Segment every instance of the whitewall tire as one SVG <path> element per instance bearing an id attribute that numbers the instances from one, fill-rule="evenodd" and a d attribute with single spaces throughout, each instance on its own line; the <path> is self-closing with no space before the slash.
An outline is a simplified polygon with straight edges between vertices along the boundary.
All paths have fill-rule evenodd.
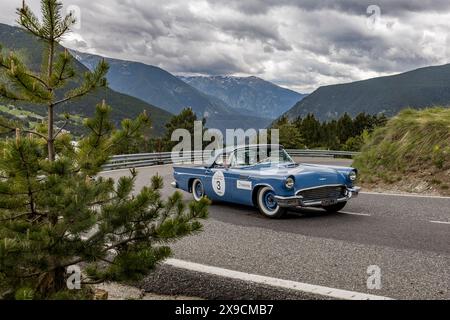
<path id="1" fill-rule="evenodd" d="M 284 208 L 281 208 L 276 202 L 275 197 L 274 199 L 275 194 L 271 188 L 266 186 L 258 190 L 257 197 L 257 205 L 260 211 L 264 216 L 273 219 L 280 218 L 288 211 Z"/>

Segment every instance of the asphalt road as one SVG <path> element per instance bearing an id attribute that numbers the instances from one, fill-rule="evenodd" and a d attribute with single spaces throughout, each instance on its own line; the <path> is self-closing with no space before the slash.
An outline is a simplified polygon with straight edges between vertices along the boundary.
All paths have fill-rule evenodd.
<path id="1" fill-rule="evenodd" d="M 401 299 L 450 299 L 450 198 L 436 198 L 379 194 L 361 194 L 358 198 L 351 201 L 341 214 L 327 214 L 319 210 L 299 210 L 291 212 L 284 220 L 270 220 L 262 217 L 255 208 L 216 202 L 210 207 L 210 217 L 204 224 L 204 231 L 197 235 L 183 239 L 172 246 L 178 259 L 244 272 L 277 278 Z M 160 174 L 166 183 L 162 193 L 166 197 L 174 191 L 170 186 L 172 179 L 172 166 L 139 168 L 136 189 L 148 184 L 152 175 Z M 373 265 L 380 267 L 382 288 L 369 290 L 367 286 L 367 268 Z M 349 165 L 349 160 L 317 159 L 301 159 L 305 162 L 340 165 Z M 104 172 L 103 176 L 116 178 L 127 174 L 127 170 Z M 184 193 L 185 199 L 190 200 L 192 195 Z"/>

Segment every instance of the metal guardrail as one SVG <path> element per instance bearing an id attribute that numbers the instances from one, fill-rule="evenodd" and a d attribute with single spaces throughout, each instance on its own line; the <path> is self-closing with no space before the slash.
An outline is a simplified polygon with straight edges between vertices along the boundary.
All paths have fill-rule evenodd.
<path id="1" fill-rule="evenodd" d="M 103 170 L 112 170 L 126 168 L 133 168 L 151 166 L 156 165 L 169 164 L 173 164 L 172 156 L 172 152 L 164 152 L 162 153 L 144 153 L 140 154 L 118 155 L 111 157 L 107 164 L 103 166 Z M 192 162 L 196 158 L 202 159 L 203 151 L 195 151 L 185 156 L 177 158 L 177 164 L 183 164 L 181 163 Z"/>
<path id="2" fill-rule="evenodd" d="M 306 150 L 298 149 L 290 149 L 292 150 L 287 149 L 286 151 L 292 156 L 299 156 L 320 157 L 353 157 L 359 154 L 359 152 L 347 151 L 324 150 L 316 150 L 304 149 Z"/>
<path id="3" fill-rule="evenodd" d="M 107 164 L 102 167 L 104 171 L 128 168 L 133 168 L 167 164 L 172 164 L 172 152 L 164 152 L 162 153 L 147 153 L 123 155 L 119 155 L 113 156 Z M 302 156 L 313 157 L 345 157 L 350 158 L 359 154 L 359 152 L 324 150 L 308 150 L 293 149 L 289 150 L 286 150 L 291 156 L 296 157 Z M 191 162 L 196 158 L 202 157 L 203 153 L 202 151 L 194 151 L 189 155 L 176 159 L 178 160 L 176 164 L 181 164 Z"/>

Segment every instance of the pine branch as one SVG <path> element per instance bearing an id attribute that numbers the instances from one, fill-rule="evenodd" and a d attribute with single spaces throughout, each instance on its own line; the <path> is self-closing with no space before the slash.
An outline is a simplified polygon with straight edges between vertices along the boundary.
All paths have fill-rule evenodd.
<path id="1" fill-rule="evenodd" d="M 71 91 L 67 93 L 65 98 L 55 102 L 53 105 L 56 106 L 76 98 L 78 98 L 86 95 L 98 88 L 107 86 L 106 75 L 109 69 L 109 67 L 105 60 L 102 60 L 98 65 L 96 69 L 92 72 L 86 72 L 85 75 L 83 84 L 78 88 Z"/>
<path id="2" fill-rule="evenodd" d="M 104 251 L 107 252 L 123 245 L 134 241 L 148 239 L 148 236 L 144 235 L 146 236 L 137 236 L 132 238 L 128 238 L 118 242 L 114 244 L 111 244 L 106 247 L 105 247 Z"/>
<path id="3" fill-rule="evenodd" d="M 30 134 L 35 135 L 45 140 L 47 140 L 47 136 L 36 131 L 29 130 L 25 129 L 20 130 L 24 133 L 26 133 Z"/>
<path id="4" fill-rule="evenodd" d="M 28 95 L 28 99 L 37 100 L 41 102 L 46 101 L 51 98 L 48 91 L 49 87 L 45 81 L 35 75 L 25 67 L 18 57 L 11 53 L 6 60 L 0 53 L 0 69 L 4 70 L 6 74 L 10 81 L 20 87 L 24 92 L 25 90 L 25 95 Z M 20 99 L 19 97 L 13 94 L 5 94 L 7 90 L 3 85 L 4 91 L 5 96 L 13 96 L 18 99 Z M 21 99 L 27 100 L 25 97 Z"/>
<path id="5" fill-rule="evenodd" d="M 60 11 L 63 5 L 56 0 L 43 0 L 41 2 L 42 24 L 42 30 L 45 35 L 47 40 L 51 42 L 55 41 L 54 34 L 55 36 L 55 22 L 60 20 Z"/>
<path id="6" fill-rule="evenodd" d="M 29 102 L 29 99 L 27 98 L 23 98 L 16 95 L 7 89 L 5 85 L 1 84 L 0 85 L 0 96 L 8 99 L 14 101 L 20 101 Z"/>
<path id="7" fill-rule="evenodd" d="M 36 215 L 38 219 L 39 218 L 45 217 L 48 215 L 44 214 L 35 212 L 36 213 L 28 212 L 26 213 L 21 214 L 14 216 L 0 219 L 0 222 L 4 222 L 14 220 L 25 217 L 31 215 Z"/>
<path id="8" fill-rule="evenodd" d="M 57 40 L 61 38 L 64 34 L 70 31 L 70 27 L 76 23 L 76 18 L 71 14 L 73 13 L 69 13 L 69 14 L 65 16 L 64 20 L 61 21 L 56 27 L 55 39 Z"/>
<path id="9" fill-rule="evenodd" d="M 65 98 L 55 102 L 53 105 L 56 106 L 64 103 L 76 98 L 79 98 L 89 93 L 89 91 L 82 91 L 84 92 L 80 92 L 73 94 L 69 95 Z"/>
<path id="10" fill-rule="evenodd" d="M 106 112 L 104 112 L 100 118 L 99 121 L 99 129 L 98 133 L 91 125 L 88 125 L 94 133 L 96 135 L 96 139 L 92 146 L 94 147 L 88 154 L 98 146 L 100 142 L 100 139 L 107 133 L 102 131 L 104 128 L 103 123 L 105 119 Z M 104 100 L 101 108 L 104 109 L 106 108 L 106 105 Z M 102 111 L 104 110 L 100 110 L 100 112 Z"/>
<path id="11" fill-rule="evenodd" d="M 11 220 L 15 220 L 21 218 L 25 216 L 27 216 L 31 213 L 25 213 L 21 214 L 14 216 L 6 218 L 4 218 L 0 219 L 0 222 L 10 221 Z"/>
<path id="12" fill-rule="evenodd" d="M 37 76 L 34 75 L 29 73 L 23 73 L 27 76 L 39 82 L 48 90 L 50 90 L 50 88 L 46 82 Z"/>
<path id="13" fill-rule="evenodd" d="M 100 284 L 106 281 L 104 280 L 106 279 L 98 279 L 100 280 L 92 281 L 82 281 L 81 284 L 84 285 L 93 285 Z"/>
<path id="14" fill-rule="evenodd" d="M 29 100 L 36 100 L 33 98 L 37 98 L 37 101 L 44 102 L 47 100 L 45 96 L 43 96 L 35 91 L 36 89 L 35 84 L 31 85 L 27 83 L 27 79 L 23 77 L 20 75 L 16 75 L 16 77 L 15 78 L 17 83 L 20 84 L 23 89 L 29 94 L 31 99 Z M 23 74 L 23 76 L 26 76 L 26 74 Z"/>
<path id="15" fill-rule="evenodd" d="M 26 185 L 28 193 L 28 196 L 30 200 L 29 203 L 30 209 L 32 214 L 35 215 L 37 214 L 36 208 L 35 197 L 34 191 L 33 191 L 31 182 L 32 178 L 30 175 L 30 170 L 29 166 L 30 164 L 25 160 L 25 156 L 21 148 L 18 148 L 19 153 L 22 163 L 25 167 L 26 173 Z"/>
<path id="16" fill-rule="evenodd" d="M 123 120 L 121 124 L 121 129 L 115 132 L 113 136 L 109 141 L 108 145 L 102 150 L 105 152 L 127 153 L 123 148 L 124 145 L 132 145 L 134 141 L 138 141 L 142 137 L 142 133 L 144 126 L 150 126 L 151 122 L 145 110 L 144 112 L 137 117 L 137 118 L 133 120 L 127 119 Z"/>
<path id="17" fill-rule="evenodd" d="M 64 123 L 55 134 L 54 137 L 55 140 L 58 136 L 65 128 L 69 123 L 69 119 L 66 119 L 66 121 Z"/>
<path id="18" fill-rule="evenodd" d="M 20 276 L 17 276 L 18 278 L 23 279 L 27 279 L 37 277 L 43 274 L 49 273 L 54 271 L 60 268 L 66 268 L 70 266 L 79 264 L 80 263 L 85 261 L 85 259 L 83 258 L 79 258 L 70 262 L 55 266 L 46 270 L 42 270 L 41 272 L 37 272 Z"/>
<path id="19" fill-rule="evenodd" d="M 41 32 L 42 27 L 38 19 L 27 5 L 26 5 L 24 1 L 23 4 L 22 8 L 18 8 L 16 11 L 19 16 L 19 19 L 17 20 L 18 24 L 25 28 L 27 30 L 34 35 L 40 38 L 44 38 Z"/>
<path id="20" fill-rule="evenodd" d="M 4 69 L 4 71 L 11 71 L 11 62 L 16 59 L 16 64 L 18 59 L 18 58 L 14 56 L 11 54 L 9 58 L 9 59 L 6 60 L 7 64 L 6 62 L 5 64 L 5 60 L 1 52 L 2 47 L 0 45 L 0 68 Z M 21 72 L 26 76 L 31 78 L 32 79 L 37 81 L 43 86 L 47 89 L 49 89 L 49 87 L 47 83 L 42 79 L 35 75 L 30 71 L 29 70 L 25 70 L 25 67 L 20 62 L 21 68 Z"/>
<path id="21" fill-rule="evenodd" d="M 8 130 L 10 131 L 5 131 L 1 132 L 2 134 L 6 133 L 10 133 L 15 132 L 16 128 L 13 128 L 8 125 L 7 126 L 4 122 L 3 124 L 0 120 L 0 128 L 3 128 Z"/>
<path id="22" fill-rule="evenodd" d="M 32 130 L 24 129 L 20 128 L 21 132 L 30 134 L 38 136 L 46 140 L 47 140 L 47 137 L 45 135 L 38 132 Z M 11 132 L 15 132 L 17 128 L 17 126 L 13 126 L 6 124 L 8 123 L 0 122 L 0 127 L 2 127 L 11 131 Z"/>
<path id="23" fill-rule="evenodd" d="M 6 120 L 4 121 L 0 121 L 0 127 L 13 131 L 16 131 L 17 126 L 15 125 L 17 124 L 11 124 L 13 123 L 9 124 Z M 0 120 L 4 120 L 2 119 L 0 119 Z"/>
<path id="24" fill-rule="evenodd" d="M 66 48 L 64 52 L 59 55 L 58 59 L 55 64 L 53 69 L 54 71 L 54 75 L 50 81 L 53 89 L 60 86 L 67 80 L 75 76 L 75 72 L 71 65 L 71 57 Z"/>
<path id="25" fill-rule="evenodd" d="M 113 128 L 112 124 L 108 118 L 111 110 L 109 106 L 108 107 L 103 99 L 103 103 L 96 106 L 95 116 L 92 118 L 87 120 L 85 124 L 92 132 L 86 138 L 81 141 L 81 145 L 85 144 L 88 149 L 84 154 L 80 162 L 79 167 L 76 171 L 80 171 L 83 167 L 85 161 L 90 161 L 92 153 L 97 150 L 102 143 L 107 140 L 108 135 L 110 135 Z"/>

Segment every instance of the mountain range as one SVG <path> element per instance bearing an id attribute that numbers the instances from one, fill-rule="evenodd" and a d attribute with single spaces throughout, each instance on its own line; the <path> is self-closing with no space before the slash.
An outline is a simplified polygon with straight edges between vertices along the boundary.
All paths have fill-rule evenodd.
<path id="1" fill-rule="evenodd" d="M 217 128 L 221 130 L 239 128 L 245 129 L 252 128 L 264 128 L 274 119 L 279 116 L 304 97 L 302 95 L 255 77 L 242 78 L 227 76 L 205 77 L 178 77 L 161 68 L 141 63 L 104 57 L 71 50 L 75 58 L 91 70 L 101 59 L 106 59 L 110 66 L 110 70 L 108 74 L 108 81 L 111 88 L 119 92 L 133 96 L 160 107 L 172 113 L 177 114 L 184 108 L 191 107 L 199 118 L 203 117 L 207 118 L 206 125 L 210 128 Z"/>
<path id="2" fill-rule="evenodd" d="M 206 117 L 208 128 L 217 128 L 221 130 L 239 128 L 245 129 L 252 128 L 266 128 L 274 118 L 283 113 L 286 103 L 283 97 L 277 98 L 284 103 L 278 112 L 268 113 L 264 111 L 265 106 L 258 109 L 256 104 L 246 103 L 237 104 L 233 103 L 229 104 L 221 98 L 233 101 L 233 97 L 215 96 L 198 89 L 174 75 L 158 67 L 135 62 L 113 59 L 69 50 L 74 57 L 74 67 L 78 76 L 63 89 L 57 92 L 57 97 L 61 96 L 81 83 L 81 77 L 86 71 L 93 69 L 100 59 L 106 59 L 110 66 L 108 74 L 108 88 L 102 88 L 82 98 L 73 101 L 60 107 L 57 112 L 61 114 L 68 112 L 82 118 L 92 116 L 95 105 L 105 99 L 112 108 L 112 120 L 118 125 L 122 119 L 134 117 L 145 109 L 151 116 L 153 125 L 152 132 L 160 136 L 164 130 L 165 124 L 172 115 L 180 112 L 183 108 L 190 107 L 196 112 L 199 118 Z M 0 24 L 0 43 L 5 51 L 12 50 L 21 55 L 28 66 L 35 72 L 39 72 L 42 64 L 43 44 L 33 36 L 17 27 Z M 281 91 L 294 100 L 300 99 L 302 96 L 259 79 L 257 79 L 261 89 L 260 94 L 254 91 L 247 97 L 258 97 L 258 101 L 273 100 L 272 96 L 279 96 Z M 38 108 L 34 105 L 25 103 L 14 102 L 15 105 L 38 116 L 45 116 L 45 108 Z M 250 84 L 238 78 L 242 84 L 241 92 L 249 91 Z M 11 101 L 0 98 L 0 105 L 10 105 Z M 65 47 L 58 46 L 57 51 L 61 52 Z M 264 88 L 270 88 L 264 98 Z M 71 124 L 70 128 L 75 130 L 76 124 Z M 233 90 L 239 90 L 234 83 Z M 276 109 L 275 103 L 271 109 Z"/>
<path id="3" fill-rule="evenodd" d="M 174 114 L 178 114 L 183 109 L 191 106 L 198 115 L 203 115 L 206 113 L 220 113 L 227 114 L 231 113 L 225 103 L 218 101 L 213 101 L 208 96 L 182 81 L 175 76 L 164 70 L 158 67 L 141 63 L 115 59 L 80 52 L 71 50 L 76 59 L 91 70 L 96 66 L 101 59 L 106 59 L 110 67 L 108 75 L 107 75 L 109 86 L 116 91 L 128 94 L 141 99 L 147 102 L 157 105 Z"/>
<path id="4" fill-rule="evenodd" d="M 341 84 L 320 87 L 310 95 L 306 96 L 255 77 L 209 76 L 176 76 L 158 67 L 136 62 L 105 58 L 111 66 L 108 76 L 109 86 L 59 108 L 58 113 L 68 112 L 81 117 L 92 116 L 95 104 L 99 103 L 104 99 L 113 107 L 112 118 L 117 125 L 123 118 L 131 118 L 145 110 L 150 114 L 153 122 L 153 132 L 158 135 L 164 131 L 165 124 L 172 115 L 180 112 L 183 108 L 190 107 L 196 112 L 199 118 L 205 117 L 209 128 L 227 129 L 242 128 L 264 128 L 283 113 L 291 119 L 313 113 L 319 120 L 327 120 L 339 117 L 346 112 L 352 116 L 362 112 L 373 114 L 383 113 L 388 116 L 395 115 L 405 107 L 420 108 L 439 105 L 446 106 L 450 105 L 450 64 L 422 68 L 400 74 Z M 33 71 L 40 71 L 42 60 L 43 44 L 30 34 L 17 27 L 0 24 L 0 43 L 5 51 L 13 50 L 22 56 Z M 93 67 L 103 57 L 72 51 L 77 75 L 81 75 Z M 37 108 L 33 105 L 24 103 L 13 103 L 24 109 L 32 111 L 39 115 L 45 115 L 45 108 Z M 75 80 L 69 83 L 66 88 L 57 92 L 58 97 L 82 82 L 79 76 Z M 0 105 L 10 104 L 0 97 Z M 63 46 L 58 46 L 58 51 L 64 50 Z"/>
<path id="5" fill-rule="evenodd" d="M 294 105 L 303 99 L 306 95 L 298 93 L 294 91 L 280 87 L 272 83 L 254 76 L 248 77 L 218 76 L 180 76 L 179 78 L 193 87 L 206 94 L 220 99 L 237 112 L 256 114 L 263 117 L 274 119 L 290 109 Z"/>
<path id="6" fill-rule="evenodd" d="M 61 105 L 56 111 L 58 115 L 67 112 L 73 115 L 84 117 L 92 116 L 95 110 L 95 105 L 99 103 L 104 99 L 112 108 L 111 118 L 117 126 L 123 118 L 132 118 L 146 110 L 151 117 L 153 126 L 152 132 L 158 135 L 162 134 L 164 130 L 164 125 L 172 115 L 167 111 L 153 105 L 131 96 L 117 92 L 109 88 L 102 88 L 81 98 L 71 101 L 70 104 Z M 10 26 L 5 24 L 0 24 L 0 43 L 5 51 L 9 50 L 14 51 L 21 56 L 32 71 L 39 72 L 42 64 L 43 52 L 43 44 L 37 38 L 17 27 Z M 77 77 L 67 84 L 65 88 L 56 92 L 57 96 L 62 97 L 64 93 L 79 85 L 82 81 L 81 76 L 89 70 L 85 66 L 74 59 L 73 64 Z M 21 102 L 13 102 L 19 107 L 32 112 L 38 115 L 44 115 L 46 111 L 45 107 L 40 108 L 35 105 Z M 11 102 L 0 97 L 0 104 L 10 104 Z M 56 51 L 61 52 L 65 49 L 61 46 L 58 46 Z"/>
<path id="7" fill-rule="evenodd" d="M 339 117 L 346 112 L 352 116 L 362 112 L 370 114 L 377 114 L 382 113 L 388 116 L 396 115 L 400 110 L 409 107 L 417 109 L 434 106 L 450 106 L 450 64 L 426 67 L 391 76 L 387 76 L 349 83 L 321 87 L 298 103 L 285 114 L 291 119 L 312 113 L 321 120 L 327 120 Z"/>

